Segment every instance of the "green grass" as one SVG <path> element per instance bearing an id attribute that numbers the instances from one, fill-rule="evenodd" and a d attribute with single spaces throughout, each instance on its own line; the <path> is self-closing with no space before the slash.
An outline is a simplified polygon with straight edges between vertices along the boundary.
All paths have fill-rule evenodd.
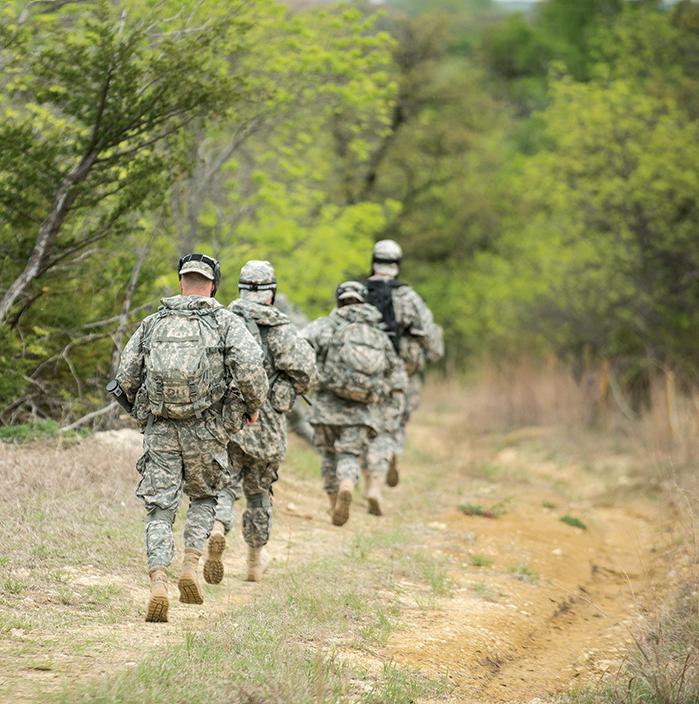
<path id="1" fill-rule="evenodd" d="M 510 574 L 518 580 L 532 584 L 536 584 L 540 581 L 540 577 L 537 572 L 524 563 L 508 567 L 508 573 Z"/>
<path id="2" fill-rule="evenodd" d="M 390 576 L 376 552 L 369 558 L 376 562 L 371 573 L 351 560 L 326 560 L 321 564 L 299 568 L 269 580 L 254 601 L 208 623 L 206 631 L 187 631 L 179 645 L 157 651 L 134 669 L 122 671 L 95 682 L 67 688 L 48 701 L 60 702 L 89 701 L 98 704 L 155 704 L 162 701 L 198 704 L 312 704 L 316 702 L 350 702 L 359 704 L 402 703 L 425 697 L 438 697 L 449 692 L 449 685 L 388 661 L 376 672 L 346 657 L 344 652 L 363 650 L 373 653 L 377 646 L 384 646 L 397 624 L 398 608 L 375 588 Z"/>
<path id="3" fill-rule="evenodd" d="M 466 503 L 459 505 L 459 509 L 464 515 L 488 518 L 494 519 L 500 517 L 506 513 L 505 505 L 508 500 L 504 500 L 489 506 L 485 506 L 481 504 L 470 503 Z"/>
<path id="4" fill-rule="evenodd" d="M 488 567 L 493 564 L 493 560 L 490 558 L 482 555 L 476 554 L 471 554 L 469 558 L 470 564 L 475 567 Z"/>
<path id="5" fill-rule="evenodd" d="M 559 518 L 562 522 L 570 526 L 578 528 L 583 530 L 587 530 L 587 525 L 583 521 L 576 517 L 567 514 Z"/>
<path id="6" fill-rule="evenodd" d="M 89 435 L 91 430 L 81 429 L 64 433 L 60 432 L 60 426 L 55 420 L 39 420 L 28 423 L 3 426 L 0 426 L 0 442 L 13 443 L 24 443 L 55 438 L 59 438 L 69 442 L 73 442 Z"/>
<path id="7" fill-rule="evenodd" d="M 497 602 L 498 600 L 499 593 L 486 583 L 481 581 L 471 584 L 470 588 L 473 592 L 475 594 L 485 601 L 492 602 Z"/>

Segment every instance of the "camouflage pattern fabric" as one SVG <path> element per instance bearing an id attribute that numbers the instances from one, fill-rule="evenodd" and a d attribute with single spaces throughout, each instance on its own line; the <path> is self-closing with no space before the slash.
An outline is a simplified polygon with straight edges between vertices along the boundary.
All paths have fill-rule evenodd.
<path id="1" fill-rule="evenodd" d="M 213 524 L 217 494 L 228 481 L 227 437 L 224 419 L 232 416 L 226 412 L 235 403 L 235 427 L 242 421 L 242 413 L 254 414 L 267 397 L 268 383 L 262 362 L 261 350 L 242 322 L 212 298 L 201 296 L 176 296 L 162 300 L 162 308 L 190 310 L 209 308 L 219 329 L 223 364 L 219 368 L 224 377 L 226 394 L 222 401 L 203 411 L 201 416 L 179 420 L 159 418 L 150 415 L 145 386 L 145 348 L 150 328 L 158 314 L 146 318 L 127 343 L 122 354 L 117 378 L 128 399 L 134 404 L 136 415 L 144 431 L 144 452 L 137 465 L 142 476 L 137 491 L 147 508 L 146 547 L 149 567 L 169 565 L 174 555 L 172 527 L 183 491 L 191 498 L 185 529 L 185 546 L 201 551 Z"/>
<path id="2" fill-rule="evenodd" d="M 232 314 L 213 298 L 201 296 L 180 296 L 162 299 L 162 309 L 194 310 L 207 308 L 213 310 L 213 316 L 219 329 L 223 360 L 222 372 L 226 377 L 227 391 L 224 400 L 224 407 L 231 397 L 241 400 L 246 414 L 251 415 L 262 406 L 268 392 L 268 383 L 262 364 L 262 354 L 259 346 L 240 319 Z M 148 403 L 143 386 L 145 373 L 145 342 L 154 323 L 159 317 L 157 313 L 144 320 L 127 343 L 122 353 L 117 378 L 129 401 L 136 404 L 137 417 L 145 424 L 148 414 Z"/>
<path id="3" fill-rule="evenodd" d="M 307 413 L 304 401 L 297 399 L 292 409 L 287 416 L 287 427 L 314 449 L 316 449 L 313 443 L 313 428 L 307 418 Z"/>
<path id="4" fill-rule="evenodd" d="M 268 543 L 272 524 L 272 485 L 278 478 L 279 463 L 269 462 L 248 455 L 232 443 L 227 447 L 231 469 L 231 479 L 227 486 L 219 494 L 216 510 L 216 520 L 223 522 L 227 534 L 232 529 L 234 522 L 234 506 L 241 494 L 245 496 L 247 504 L 242 516 L 242 529 L 245 542 L 252 547 L 262 547 Z"/>
<path id="5" fill-rule="evenodd" d="M 370 474 L 375 475 L 383 481 L 388 471 L 390 461 L 396 449 L 396 444 L 395 433 L 382 432 L 370 439 L 367 452 L 366 471 Z"/>
<path id="6" fill-rule="evenodd" d="M 307 419 L 307 406 L 303 400 L 298 398 L 295 403 L 293 408 L 287 415 L 287 428 L 301 438 L 312 448 L 316 450 L 313 440 L 313 429 Z M 301 308 L 294 304 L 282 293 L 277 293 L 274 305 L 289 318 L 292 324 L 299 330 L 308 325 L 310 321 Z"/>
<path id="7" fill-rule="evenodd" d="M 309 421 L 312 425 L 355 426 L 367 426 L 375 435 L 383 430 L 385 422 L 383 410 L 387 397 L 380 399 L 375 403 L 368 404 L 341 398 L 321 384 L 313 399 L 313 404 L 309 413 Z M 313 345 L 320 366 L 324 358 L 331 340 L 339 328 L 350 322 L 361 322 L 370 324 L 380 329 L 381 315 L 372 305 L 363 303 L 334 309 L 329 316 L 315 320 L 300 332 Z M 376 388 L 383 388 L 391 395 L 400 396 L 405 390 L 405 377 L 403 367 L 387 335 L 384 332 L 387 364 L 381 378 L 377 378 Z"/>
<path id="8" fill-rule="evenodd" d="M 367 467 L 367 456 L 370 439 L 370 430 L 367 426 L 359 425 L 340 425 L 318 424 L 314 426 L 314 440 L 321 453 L 321 470 L 325 492 L 329 494 L 336 494 L 339 488 L 339 484 L 342 480 L 349 479 L 354 485 L 358 482 L 360 471 Z"/>
<path id="9" fill-rule="evenodd" d="M 216 412 L 209 410 L 202 417 L 178 421 L 156 418 L 146 426 L 144 433 L 144 452 L 137 464 L 141 477 L 135 494 L 144 501 L 148 515 L 145 533 L 146 549 L 149 568 L 169 565 L 174 557 L 174 545 L 172 529 L 183 491 L 190 497 L 184 533 L 185 547 L 201 551 L 213 525 L 217 492 L 229 481 L 229 464 L 226 449 L 226 437 L 220 418 Z"/>
<path id="10" fill-rule="evenodd" d="M 231 482 L 219 495 L 215 519 L 222 522 L 228 533 L 233 523 L 234 502 L 243 494 L 247 497 L 247 507 L 243 514 L 243 534 L 247 544 L 254 548 L 267 544 L 271 527 L 272 508 L 271 501 L 271 484 L 276 481 L 278 468 L 286 452 L 287 443 L 285 414 L 292 408 L 296 394 L 305 393 L 315 380 L 315 356 L 311 347 L 298 333 L 287 317 L 276 308 L 241 297 L 229 306 L 229 310 L 244 319 L 254 323 L 253 329 L 266 349 L 264 364 L 266 372 L 271 382 L 270 394 L 263 405 L 257 425 L 247 426 L 230 438 L 228 453 L 232 468 Z"/>
<path id="11" fill-rule="evenodd" d="M 242 318 L 252 320 L 262 337 L 261 341 L 267 351 L 264 358 L 265 370 L 271 384 L 270 392 L 261 410 L 260 418 L 257 424 L 245 427 L 231 438 L 231 442 L 237 445 L 247 455 L 270 462 L 280 463 L 286 453 L 287 441 L 285 414 L 292 409 L 297 394 L 304 394 L 316 379 L 315 355 L 310 345 L 302 338 L 286 316 L 273 306 L 258 303 L 241 298 L 230 304 L 229 310 Z"/>

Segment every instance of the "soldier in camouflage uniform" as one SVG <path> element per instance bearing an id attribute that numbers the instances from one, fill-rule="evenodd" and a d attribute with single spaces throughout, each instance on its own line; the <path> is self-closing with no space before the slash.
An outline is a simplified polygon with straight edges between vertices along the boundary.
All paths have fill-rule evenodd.
<path id="1" fill-rule="evenodd" d="M 377 454 L 370 452 L 371 440 L 382 431 L 384 407 L 392 396 L 400 397 L 404 392 L 405 377 L 402 365 L 381 325 L 381 314 L 372 306 L 365 303 L 366 289 L 362 283 L 351 281 L 340 285 L 336 292 L 337 306 L 329 316 L 312 322 L 301 333 L 315 348 L 319 375 L 319 386 L 308 418 L 314 427 L 315 441 L 322 455 L 321 467 L 325 490 L 328 496 L 333 525 L 343 526 L 348 519 L 353 490 L 359 478 L 360 470 L 365 470 L 370 484 L 366 493 L 371 514 L 380 515 L 380 489 L 371 483 L 382 469 L 373 465 Z"/>
<path id="2" fill-rule="evenodd" d="M 401 247 L 394 240 L 381 240 L 375 244 L 372 259 L 372 273 L 367 281 L 368 301 L 380 310 L 388 333 L 405 366 L 408 378 L 407 402 L 396 432 L 387 429 L 387 434 L 380 440 L 383 444 L 382 451 L 387 450 L 388 436 L 392 435 L 394 439 L 390 465 L 387 475 L 387 484 L 392 487 L 398 484 L 398 459 L 404 450 L 406 425 L 412 413 L 418 406 L 426 363 L 440 359 L 444 355 L 443 334 L 441 327 L 435 323 L 431 312 L 421 297 L 409 286 L 398 280 L 402 255 Z"/>
<path id="3" fill-rule="evenodd" d="M 192 254 L 181 259 L 178 267 L 181 295 L 163 299 L 159 312 L 145 319 L 125 346 L 116 378 L 127 398 L 134 404 L 134 412 L 144 431 L 144 452 L 137 465 L 141 478 L 136 493 L 145 503 L 147 513 L 145 539 L 151 586 L 146 621 L 167 621 L 168 601 L 166 569 L 174 558 L 173 525 L 183 491 L 190 498 L 184 532 L 185 554 L 178 586 L 182 603 L 203 603 L 203 594 L 197 578 L 197 566 L 214 521 L 217 494 L 228 480 L 227 432 L 255 422 L 268 391 L 268 384 L 260 348 L 240 318 L 227 311 L 213 297 L 221 275 L 218 262 L 204 255 Z"/>
<path id="4" fill-rule="evenodd" d="M 246 498 L 246 508 L 242 517 L 244 539 L 248 546 L 247 565 L 247 581 L 260 581 L 268 560 L 264 547 L 269 539 L 272 515 L 272 484 L 277 480 L 279 467 L 286 453 L 287 441 L 285 414 L 291 410 L 297 395 L 307 391 L 315 379 L 315 355 L 309 344 L 301 338 L 289 318 L 274 306 L 276 281 L 274 269 L 268 261 L 251 260 L 242 267 L 239 282 L 240 298 L 231 303 L 229 310 L 242 320 L 259 343 L 264 353 L 264 364 L 270 383 L 270 390 L 256 425 L 247 427 L 232 436 L 228 445 L 228 453 L 232 471 L 231 482 L 219 493 L 214 527 L 209 539 L 204 571 L 206 581 L 213 584 L 219 583 L 223 576 L 222 552 L 225 548 L 225 536 L 233 525 L 233 506 L 242 492 Z"/>
<path id="5" fill-rule="evenodd" d="M 293 407 L 286 417 L 288 429 L 293 432 L 307 443 L 312 449 L 316 450 L 313 440 L 313 429 L 308 421 L 305 402 L 299 397 L 295 402 Z M 291 323 L 299 330 L 305 327 L 310 321 L 309 319 L 298 306 L 293 304 L 283 293 L 277 293 L 275 300 L 275 306 L 290 319 Z"/>

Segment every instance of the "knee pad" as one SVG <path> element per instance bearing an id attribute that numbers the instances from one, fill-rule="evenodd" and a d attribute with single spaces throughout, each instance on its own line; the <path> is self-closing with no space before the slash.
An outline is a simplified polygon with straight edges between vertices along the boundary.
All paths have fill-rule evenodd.
<path id="1" fill-rule="evenodd" d="M 164 509 L 157 507 L 150 508 L 147 513 L 147 521 L 150 522 L 161 521 L 173 525 L 177 511 L 170 509 Z"/>

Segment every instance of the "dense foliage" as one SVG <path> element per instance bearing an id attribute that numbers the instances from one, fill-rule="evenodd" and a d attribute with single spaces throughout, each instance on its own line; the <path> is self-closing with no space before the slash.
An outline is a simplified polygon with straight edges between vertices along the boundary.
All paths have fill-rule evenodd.
<path id="1" fill-rule="evenodd" d="M 445 328 L 450 364 L 461 367 L 484 355 L 506 358 L 526 351 L 578 360 L 595 356 L 620 361 L 635 379 L 651 366 L 680 369 L 689 381 L 699 368 L 699 6 L 686 0 L 671 6 L 648 0 L 544 0 L 525 14 L 508 12 L 489 0 L 398 0 L 381 8 L 324 4 L 297 9 L 266 0 L 185 1 L 89 0 L 81 2 L 6 3 L 0 15 L 0 415 L 6 421 L 31 413 L 55 417 L 76 416 L 103 404 L 102 385 L 118 360 L 118 350 L 139 317 L 155 308 L 158 297 L 175 291 L 177 254 L 197 248 L 220 257 L 224 271 L 221 299 L 234 297 L 237 269 L 247 257 L 270 258 L 277 267 L 281 288 L 313 315 L 326 310 L 338 280 L 366 273 L 372 240 L 386 236 L 398 239 L 406 251 L 404 274 L 425 297 Z"/>

